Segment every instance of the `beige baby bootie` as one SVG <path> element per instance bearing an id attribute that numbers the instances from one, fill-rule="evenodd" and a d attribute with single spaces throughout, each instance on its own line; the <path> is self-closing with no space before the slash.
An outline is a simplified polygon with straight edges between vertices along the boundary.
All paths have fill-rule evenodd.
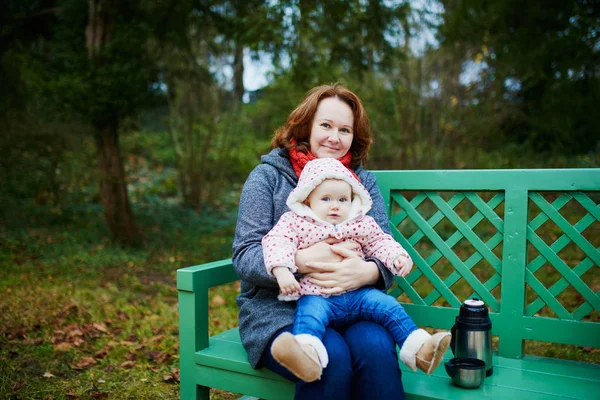
<path id="1" fill-rule="evenodd" d="M 450 345 L 451 337 L 451 332 L 439 332 L 431 335 L 426 331 L 422 329 L 418 329 L 410 334 L 404 343 L 401 349 L 400 355 L 401 361 L 415 372 L 418 368 L 429 375 L 438 367 L 443 358 L 444 354 Z"/>
<path id="2" fill-rule="evenodd" d="M 294 335 L 288 332 L 284 332 L 275 339 L 271 347 L 271 352 L 275 360 L 304 382 L 312 382 L 321 378 L 322 369 L 326 367 L 328 363 L 328 356 L 325 348 L 321 340 L 314 336 L 306 334 Z"/>

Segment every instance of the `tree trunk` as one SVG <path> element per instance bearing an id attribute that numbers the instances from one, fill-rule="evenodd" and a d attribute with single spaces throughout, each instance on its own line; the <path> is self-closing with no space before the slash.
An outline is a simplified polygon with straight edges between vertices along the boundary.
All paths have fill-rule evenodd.
<path id="1" fill-rule="evenodd" d="M 243 58 L 244 54 L 244 47 L 240 40 L 238 39 L 235 44 L 234 64 L 233 68 L 234 76 L 233 99 L 236 106 L 242 103 L 243 99 L 244 91 L 244 82 L 243 78 L 244 70 Z"/>
<path id="2" fill-rule="evenodd" d="M 95 136 L 97 160 L 101 175 L 100 184 L 100 195 L 107 223 L 114 240 L 125 245 L 135 244 L 139 238 L 139 231 L 135 223 L 128 196 L 123 164 L 121 159 L 118 138 L 118 132 L 116 126 L 97 127 Z"/>
<path id="3" fill-rule="evenodd" d="M 123 164 L 121 158 L 118 137 L 118 119 L 116 116 L 113 121 L 107 124 L 94 123 L 97 160 L 101 175 L 100 190 L 101 202 L 104 208 L 106 220 L 113 240 L 125 245 L 131 245 L 139 240 L 139 232 L 134 220 L 128 197 Z M 98 52 L 112 40 L 111 29 L 111 23 L 107 12 L 112 6 L 112 2 L 108 0 L 88 0 L 88 21 L 85 33 L 88 58 L 93 65 Z"/>

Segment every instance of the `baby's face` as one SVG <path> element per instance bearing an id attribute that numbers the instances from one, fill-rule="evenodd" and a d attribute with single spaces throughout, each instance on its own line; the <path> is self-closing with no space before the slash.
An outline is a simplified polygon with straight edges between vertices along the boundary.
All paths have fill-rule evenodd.
<path id="1" fill-rule="evenodd" d="M 334 179 L 327 179 L 314 189 L 307 198 L 309 206 L 318 217 L 324 221 L 334 224 L 338 224 L 344 221 L 348 218 L 351 207 L 352 197 L 352 192 L 350 184 L 342 180 Z"/>

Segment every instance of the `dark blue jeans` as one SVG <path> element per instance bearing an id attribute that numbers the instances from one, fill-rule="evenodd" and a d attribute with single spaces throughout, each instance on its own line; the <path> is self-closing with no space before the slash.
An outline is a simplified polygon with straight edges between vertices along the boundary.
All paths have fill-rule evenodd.
<path id="1" fill-rule="evenodd" d="M 293 331 L 294 334 L 309 334 L 318 338 L 323 338 L 327 325 L 335 328 L 344 326 L 360 320 L 376 322 L 386 328 L 390 333 L 400 348 L 406 339 L 417 327 L 401 305 L 392 297 L 376 289 L 368 287 L 329 297 L 310 295 L 303 296 L 298 300 Z"/>

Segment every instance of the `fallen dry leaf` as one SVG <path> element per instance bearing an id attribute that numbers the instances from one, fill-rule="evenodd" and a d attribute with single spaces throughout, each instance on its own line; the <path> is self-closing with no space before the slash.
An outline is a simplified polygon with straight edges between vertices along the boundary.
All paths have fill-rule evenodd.
<path id="1" fill-rule="evenodd" d="M 115 371 L 116 367 L 112 364 L 108 364 L 104 370 L 104 372 L 111 372 Z"/>
<path id="2" fill-rule="evenodd" d="M 68 340 L 72 340 L 75 338 L 83 337 L 84 335 L 84 333 L 79 328 L 75 326 L 71 326 L 68 332 L 67 333 L 67 338 Z"/>
<path id="3" fill-rule="evenodd" d="M 131 368 L 135 366 L 135 362 L 133 361 L 126 361 L 121 364 L 122 369 L 123 368 Z"/>
<path id="4" fill-rule="evenodd" d="M 94 353 L 94 356 L 97 358 L 102 359 L 108 355 L 109 351 L 109 349 L 105 347 L 105 348 L 99 350 Z"/>
<path id="5" fill-rule="evenodd" d="M 91 338 L 95 338 L 100 337 L 100 336 L 105 334 L 109 334 L 106 325 L 97 323 L 89 323 L 82 326 L 81 325 L 81 329 L 84 331 L 85 335 Z"/>
<path id="6" fill-rule="evenodd" d="M 215 295 L 212 300 L 212 305 L 217 306 L 222 306 L 226 304 L 226 302 L 221 296 L 217 295 Z"/>
<path id="7" fill-rule="evenodd" d="M 27 337 L 21 342 L 25 345 L 38 345 L 42 343 L 44 339 L 40 338 L 36 338 L 34 339 L 32 338 Z"/>
<path id="8" fill-rule="evenodd" d="M 126 313 L 122 311 L 119 311 L 116 316 L 117 316 L 117 318 L 123 321 L 129 319 L 129 315 Z"/>
<path id="9" fill-rule="evenodd" d="M 64 342 L 66 339 L 66 335 L 64 331 L 58 329 L 54 331 L 53 339 L 52 337 L 51 342 L 55 344 L 57 343 Z"/>
<path id="10" fill-rule="evenodd" d="M 56 376 L 54 375 L 53 374 L 49 372 L 45 372 L 43 375 L 44 378 L 52 378 Z"/>
<path id="11" fill-rule="evenodd" d="M 156 363 L 161 363 L 165 361 L 169 356 L 168 354 L 158 351 L 146 351 L 145 354 L 148 359 L 148 360 L 152 361 Z"/>
<path id="12" fill-rule="evenodd" d="M 57 352 L 64 352 L 68 351 L 73 348 L 73 347 L 74 346 L 67 342 L 63 342 L 54 345 L 54 350 Z"/>
<path id="13" fill-rule="evenodd" d="M 87 369 L 96 364 L 97 364 L 96 360 L 94 358 L 90 357 L 82 357 L 80 360 L 73 364 L 69 365 L 72 369 L 83 370 L 83 369 Z"/>
<path id="14" fill-rule="evenodd" d="M 159 342 L 165 338 L 165 335 L 163 334 L 159 334 L 155 336 L 154 336 L 148 340 L 148 342 L 153 343 Z"/>
<path id="15" fill-rule="evenodd" d="M 61 319 L 65 319 L 70 315 L 76 314 L 78 310 L 78 306 L 75 304 L 69 304 L 64 307 L 61 311 L 54 315 L 56 316 L 56 317 Z"/>
<path id="16" fill-rule="evenodd" d="M 106 325 L 102 323 L 93 323 L 92 326 L 97 330 L 104 333 L 108 334 L 108 331 Z"/>
<path id="17" fill-rule="evenodd" d="M 90 392 L 90 396 L 93 398 L 103 398 L 108 397 L 108 393 L 102 392 L 92 392 L 94 391 Z"/>
<path id="18" fill-rule="evenodd" d="M 27 337 L 25 328 L 21 327 L 22 328 L 15 329 L 14 331 L 10 332 L 7 333 L 6 336 L 9 340 L 18 339 L 23 339 Z"/>
<path id="19" fill-rule="evenodd" d="M 177 382 L 180 382 L 180 369 L 178 368 L 173 368 L 171 371 L 171 373 L 174 377 Z"/>
<path id="20" fill-rule="evenodd" d="M 169 374 L 167 375 L 163 375 L 163 380 L 167 382 L 176 381 L 176 382 L 180 382 L 180 370 L 177 368 L 173 368 Z"/>
<path id="21" fill-rule="evenodd" d="M 137 335 L 133 333 L 131 333 L 125 340 L 130 342 L 137 343 L 139 340 Z"/>

